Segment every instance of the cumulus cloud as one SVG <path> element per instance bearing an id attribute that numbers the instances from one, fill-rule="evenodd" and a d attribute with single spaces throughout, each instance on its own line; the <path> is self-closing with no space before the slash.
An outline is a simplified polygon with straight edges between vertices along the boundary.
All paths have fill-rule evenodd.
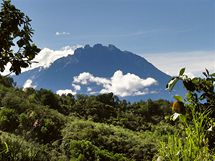
<path id="1" fill-rule="evenodd" d="M 23 89 L 30 88 L 36 88 L 36 85 L 33 85 L 33 81 L 31 79 L 27 79 L 29 80 L 26 80 L 23 86 Z"/>
<path id="2" fill-rule="evenodd" d="M 61 96 L 61 95 L 65 94 L 65 95 L 69 94 L 76 95 L 78 90 L 79 92 L 81 90 L 81 86 L 76 84 L 72 84 L 73 91 L 72 89 L 64 89 L 56 91 L 57 94 Z"/>
<path id="3" fill-rule="evenodd" d="M 73 87 L 75 91 L 77 91 L 81 90 L 81 86 L 80 85 L 72 84 L 72 88 Z"/>
<path id="4" fill-rule="evenodd" d="M 72 89 L 65 89 L 63 90 L 58 90 L 56 93 L 61 96 L 61 95 L 66 94 L 64 95 L 70 94 L 75 95 L 76 93 L 77 92 L 70 90 Z"/>
<path id="5" fill-rule="evenodd" d="M 27 68 L 25 68 L 21 71 L 26 71 L 39 67 L 47 68 L 55 61 L 60 58 L 65 57 L 69 55 L 73 55 L 75 50 L 76 49 L 83 46 L 80 45 L 75 45 L 77 46 L 66 46 L 62 48 L 59 50 L 52 50 L 48 48 L 46 48 L 42 49 L 38 55 L 37 54 L 33 61 L 38 63 L 33 63 L 32 62 L 31 67 Z"/>
<path id="6" fill-rule="evenodd" d="M 36 63 L 32 63 L 30 67 L 26 68 L 22 68 L 22 72 L 28 71 L 38 67 L 44 68 L 48 68 L 53 62 L 60 58 L 65 57 L 69 55 L 73 55 L 75 50 L 78 48 L 82 47 L 82 45 L 76 45 L 72 46 L 66 46 L 62 48 L 59 50 L 53 50 L 48 48 L 44 48 L 37 54 L 33 60 L 33 62 L 38 62 Z M 0 72 L 0 74 L 5 75 L 9 74 L 10 73 L 9 69 L 11 65 L 8 63 L 4 72 Z"/>
<path id="7" fill-rule="evenodd" d="M 138 76 L 134 74 L 128 73 L 124 75 L 123 75 L 122 71 L 119 70 L 118 72 L 117 70 L 111 78 L 111 83 L 109 84 L 104 84 L 104 89 L 101 90 L 101 93 L 105 93 L 112 92 L 117 95 L 124 97 L 124 96 L 137 95 L 143 95 L 149 93 L 149 92 L 146 87 L 148 87 L 152 85 L 154 85 L 158 82 L 156 80 L 152 78 L 142 79 Z"/>
<path id="8" fill-rule="evenodd" d="M 66 35 L 70 35 L 70 33 L 68 32 L 56 32 L 55 35 L 57 36 Z"/>
<path id="9" fill-rule="evenodd" d="M 91 92 L 92 90 L 92 88 L 88 87 L 87 88 L 87 92 Z"/>
<path id="10" fill-rule="evenodd" d="M 95 77 L 91 74 L 87 72 L 82 72 L 84 73 L 80 73 L 79 76 L 75 76 L 74 79 L 73 83 L 74 82 L 75 83 L 79 83 L 83 85 L 85 85 L 91 83 L 96 83 L 97 85 L 101 85 L 110 83 L 110 80 L 109 80 L 105 78 L 99 77 Z"/>
<path id="11" fill-rule="evenodd" d="M 157 83 L 157 81 L 155 79 L 151 78 L 143 79 L 138 76 L 134 74 L 128 73 L 124 75 L 122 71 L 118 70 L 119 71 L 116 71 L 110 79 L 105 78 L 101 77 L 96 77 L 89 73 L 85 72 L 79 74 L 79 76 L 75 76 L 73 81 L 74 83 L 78 83 L 82 85 L 88 85 L 91 83 L 96 83 L 97 85 L 101 85 L 102 87 L 101 91 L 98 93 L 107 93 L 112 92 L 116 95 L 124 97 L 127 96 L 143 95 L 151 93 L 148 89 L 147 87 L 158 84 Z M 86 91 L 90 92 L 93 90 L 92 89 L 88 87 Z"/>
<path id="12" fill-rule="evenodd" d="M 202 72 L 207 68 L 211 73 L 215 72 L 215 51 L 192 51 L 188 52 L 178 52 L 158 53 L 146 53 L 141 55 L 161 70 L 168 74 L 173 76 L 178 75 L 179 70 L 184 67 L 186 67 L 186 71 L 188 75 L 192 77 L 197 76 L 202 76 Z"/>

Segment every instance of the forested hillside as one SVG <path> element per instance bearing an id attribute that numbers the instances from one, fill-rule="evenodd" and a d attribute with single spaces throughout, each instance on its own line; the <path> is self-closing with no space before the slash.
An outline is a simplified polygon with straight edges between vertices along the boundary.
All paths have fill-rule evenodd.
<path id="1" fill-rule="evenodd" d="M 0 112 L 1 148 L 0 160 L 70 160 L 125 160 L 151 160 L 157 151 L 157 145 L 159 141 L 165 139 L 167 134 L 172 134 L 176 129 L 171 124 L 166 121 L 164 117 L 171 114 L 170 102 L 164 100 L 140 102 L 132 104 L 124 100 L 122 101 L 111 93 L 95 96 L 91 96 L 77 95 L 75 98 L 72 94 L 59 96 L 46 89 L 35 90 L 31 88 L 25 90 L 14 87 L 13 79 L 1 77 L 0 84 L 0 104 L 1 108 Z"/>
<path id="2" fill-rule="evenodd" d="M 180 97 L 176 97 L 177 100 L 173 105 L 174 110 L 178 116 L 173 115 L 172 105 L 169 101 L 162 100 L 152 101 L 152 100 L 130 103 L 125 100 L 120 100 L 111 93 L 94 96 L 79 95 L 75 96 L 70 94 L 60 96 L 46 89 L 35 90 L 32 88 L 23 89 L 15 87 L 15 84 L 11 78 L 1 76 L 0 81 L 0 128 L 1 132 L 0 139 L 0 160 L 9 161 L 37 160 L 40 161 L 46 160 L 57 161 L 77 160 L 82 161 L 92 161 L 99 160 L 103 161 L 134 160 L 138 161 L 145 160 L 156 160 L 171 154 L 177 157 L 173 160 L 181 159 L 176 154 L 181 152 L 184 156 L 182 148 L 187 144 L 185 137 L 192 141 L 199 139 L 185 136 L 192 133 L 194 137 L 198 136 L 202 139 L 208 139 L 197 145 L 195 142 L 192 143 L 194 147 L 190 147 L 191 158 L 199 157 L 197 160 L 207 157 L 207 161 L 214 159 L 214 133 L 212 129 L 214 123 L 213 119 L 203 122 L 209 118 L 214 118 L 214 112 L 206 117 L 200 113 L 192 113 L 191 109 L 181 110 L 184 106 L 180 100 Z M 164 160 L 172 160 L 171 155 Z M 204 129 L 212 126 L 206 133 Z M 181 121 L 175 121 L 179 115 Z M 183 137 L 185 139 L 184 143 L 180 142 Z M 194 125 L 194 133 L 191 131 Z M 203 152 L 197 155 L 202 149 Z M 204 120 L 198 119 L 202 117 Z M 186 115 L 187 120 L 184 120 Z"/>

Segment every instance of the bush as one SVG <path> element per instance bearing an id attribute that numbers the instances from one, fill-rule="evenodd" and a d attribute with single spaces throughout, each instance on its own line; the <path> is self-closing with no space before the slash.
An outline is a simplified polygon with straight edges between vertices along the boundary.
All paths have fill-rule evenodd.
<path id="1" fill-rule="evenodd" d="M 0 160 L 5 161 L 47 161 L 49 160 L 49 156 L 47 151 L 46 151 L 45 147 L 43 147 L 34 143 L 35 144 L 26 141 L 20 137 L 7 133 L 1 131 L 0 140 Z"/>
<path id="2" fill-rule="evenodd" d="M 71 148 L 70 154 L 71 152 L 71 158 L 77 158 L 78 161 L 96 161 L 94 160 L 103 161 L 125 161 L 129 160 L 124 156 L 119 154 L 115 154 L 106 150 L 103 150 L 92 144 L 92 142 L 83 140 L 71 140 L 70 145 L 70 150 Z"/>
<path id="3" fill-rule="evenodd" d="M 0 111 L 0 129 L 5 131 L 9 131 L 10 132 L 15 131 L 15 130 L 17 127 L 19 123 L 18 121 L 18 117 L 16 111 L 14 109 L 2 108 Z"/>
<path id="4" fill-rule="evenodd" d="M 61 146 L 64 150 L 66 154 L 70 154 L 72 149 L 68 148 L 66 145 L 75 143 L 74 142 L 75 139 L 79 143 L 84 143 L 89 144 L 92 149 L 94 146 L 109 153 L 117 154 L 122 155 L 126 157 L 130 160 L 151 160 L 153 156 L 156 151 L 155 142 L 156 140 L 150 136 L 147 132 L 145 133 L 141 133 L 135 132 L 125 129 L 121 127 L 114 126 L 101 123 L 95 123 L 91 121 L 75 120 L 69 123 L 68 123 L 67 127 L 63 129 L 63 141 Z M 84 149 L 88 147 L 83 146 L 82 148 L 90 153 L 89 149 Z"/>

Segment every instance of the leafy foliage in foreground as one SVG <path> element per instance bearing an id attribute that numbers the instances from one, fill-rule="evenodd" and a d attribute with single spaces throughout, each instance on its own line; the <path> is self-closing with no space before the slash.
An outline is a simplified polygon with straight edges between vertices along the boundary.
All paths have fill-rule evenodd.
<path id="1" fill-rule="evenodd" d="M 215 74 L 209 74 L 208 70 L 204 71 L 205 78 L 190 78 L 184 74 L 185 68 L 182 68 L 180 72 L 178 77 L 174 77 L 169 83 L 167 87 L 171 90 L 174 86 L 178 80 L 182 80 L 184 85 L 188 92 L 184 101 L 183 102 L 182 97 L 178 96 L 175 97 L 177 101 L 176 101 L 175 105 L 174 110 L 180 113 L 174 113 L 179 117 L 178 126 L 178 132 L 173 134 L 174 135 L 169 135 L 167 142 L 161 142 L 160 148 L 158 150 L 160 159 L 162 158 L 165 160 L 170 161 L 191 160 L 195 161 L 204 160 L 206 161 L 215 159 L 215 145 L 214 136 L 215 114 L 214 116 L 215 108 L 215 95 L 214 90 Z M 182 107 L 185 110 L 181 110 Z"/>
<path id="2" fill-rule="evenodd" d="M 22 137 L 18 136 L 8 133 L 1 131 L 0 140 L 0 152 L 1 150 L 0 156 L 0 160 L 9 161 L 13 160 L 16 161 L 30 160 L 38 161 L 45 160 L 43 161 L 48 161 L 48 154 L 45 150 L 45 147 L 36 143 L 28 142 L 24 139 Z"/>
<path id="3" fill-rule="evenodd" d="M 31 27 L 30 23 L 31 21 L 29 17 L 27 16 L 13 5 L 11 4 L 10 0 L 3 0 L 2 5 L 1 3 L 0 18 L 0 67 L 0 71 L 3 72 L 8 64 L 10 64 L 10 72 L 14 72 L 16 74 L 20 74 L 21 72 L 21 68 L 25 68 L 28 67 L 35 56 L 40 50 L 36 45 L 32 43 L 32 39 L 31 38 L 33 34 L 33 30 Z M 17 51 L 14 50 L 14 48 L 17 48 Z"/>

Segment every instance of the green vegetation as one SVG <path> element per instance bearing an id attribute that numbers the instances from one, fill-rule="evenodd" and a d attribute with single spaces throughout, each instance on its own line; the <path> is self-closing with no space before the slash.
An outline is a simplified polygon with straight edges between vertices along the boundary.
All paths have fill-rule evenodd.
<path id="1" fill-rule="evenodd" d="M 178 113 L 173 114 L 171 107 L 171 102 L 163 100 L 151 101 L 153 100 L 142 101 L 135 103 L 130 103 L 124 100 L 120 100 L 111 93 L 94 96 L 79 95 L 75 96 L 70 94 L 60 96 L 55 94 L 49 90 L 44 89 L 36 90 L 29 88 L 24 90 L 14 86 L 15 84 L 11 78 L 4 77 L 0 77 L 0 141 L 0 154 L 1 160 L 39 160 L 64 161 L 71 160 L 90 161 L 99 160 L 103 161 L 134 160 L 167 160 L 214 160 L 215 155 L 214 150 L 214 94 L 213 90 L 214 76 L 208 73 L 205 78 L 198 78 L 191 79 L 183 74 L 176 78 L 185 81 L 189 80 L 193 82 L 195 90 L 189 91 L 184 101 L 179 95 L 175 97 L 176 101 L 173 105 L 173 110 Z M 171 81 L 168 86 L 175 82 Z"/>
<path id="2" fill-rule="evenodd" d="M 1 76 L 0 91 L 0 128 L 1 132 L 0 137 L 0 151 L 1 160 L 84 160 L 152 160 L 153 156 L 157 153 L 157 143 L 161 140 L 167 139 L 167 134 L 172 134 L 176 131 L 175 127 L 168 123 L 164 118 L 167 115 L 171 116 L 170 102 L 163 100 L 153 101 L 149 100 L 131 104 L 125 100 L 121 101 L 111 93 L 94 96 L 77 95 L 76 97 L 70 94 L 59 96 L 46 89 L 35 90 L 30 88 L 24 90 L 14 87 L 13 81 L 9 78 Z"/>

